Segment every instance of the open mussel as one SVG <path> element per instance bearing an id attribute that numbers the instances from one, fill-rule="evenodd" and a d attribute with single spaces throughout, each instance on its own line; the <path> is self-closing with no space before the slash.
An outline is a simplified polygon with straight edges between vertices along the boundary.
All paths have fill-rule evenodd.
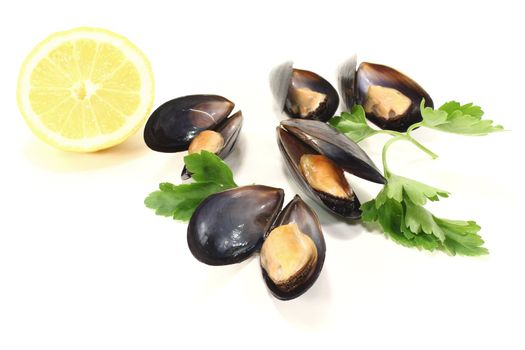
<path id="1" fill-rule="evenodd" d="M 192 253 L 199 261 L 211 265 L 223 265 L 237 263 L 246 259 L 259 251 L 263 277 L 269 289 L 274 296 L 283 300 L 295 299 L 311 287 L 320 273 L 325 259 L 326 248 L 320 224 L 316 214 L 297 196 L 281 211 L 285 192 L 281 189 L 258 185 L 253 185 L 236 188 L 212 195 L 200 204 L 190 219 L 187 234 L 188 245 Z"/>
<path id="2" fill-rule="evenodd" d="M 158 107 L 149 118 L 146 124 L 144 132 L 144 139 L 148 147 L 158 152 L 171 152 L 188 151 L 194 153 L 205 150 L 215 153 L 223 159 L 231 152 L 238 138 L 242 125 L 242 115 L 240 111 L 228 117 L 234 108 L 234 103 L 221 96 L 213 95 L 190 95 L 171 100 Z M 186 180 L 190 175 L 184 168 L 181 177 Z"/>
<path id="3" fill-rule="evenodd" d="M 271 226 L 282 207 L 285 193 L 282 189 L 257 185 L 236 188 L 214 194 L 206 198 L 197 208 L 192 216 L 188 225 L 187 235 L 188 245 L 193 255 L 200 261 L 209 265 L 225 265 L 240 262 L 244 260 L 260 249 L 264 235 Z"/>
<path id="4" fill-rule="evenodd" d="M 420 108 L 421 99 L 425 99 L 426 106 L 433 107 L 433 102 L 428 93 L 416 82 L 399 71 L 384 65 L 362 62 L 357 70 L 357 61 L 355 56 L 343 64 L 339 71 L 339 86 L 345 110 L 350 111 L 355 104 L 362 105 L 368 119 L 380 128 L 404 132 L 412 125 L 422 120 Z"/>
<path id="5" fill-rule="evenodd" d="M 263 276 L 269 289 L 274 296 L 280 299 L 285 300 L 296 298 L 305 292 L 314 284 L 322 269 L 325 259 L 326 247 L 320 223 L 316 214 L 297 194 L 292 201 L 284 208 L 275 221 L 271 230 L 266 236 L 260 252 L 260 260 Z"/>
<path id="6" fill-rule="evenodd" d="M 279 109 L 283 111 L 291 118 L 310 119 L 320 120 L 326 122 L 335 114 L 339 104 L 339 97 L 334 87 L 326 80 L 317 74 L 306 70 L 295 69 L 291 62 L 286 62 L 273 70 L 270 77 L 271 88 Z"/>
<path id="7" fill-rule="evenodd" d="M 286 164 L 292 176 L 298 185 L 313 199 L 338 215 L 351 219 L 359 219 L 361 214 L 360 202 L 345 177 L 343 171 L 346 171 L 364 179 L 378 183 L 384 184 L 386 181 L 367 154 L 355 143 L 346 137 L 337 130 L 325 123 L 313 120 L 306 120 L 290 119 L 281 122 L 277 130 L 277 141 Z"/>

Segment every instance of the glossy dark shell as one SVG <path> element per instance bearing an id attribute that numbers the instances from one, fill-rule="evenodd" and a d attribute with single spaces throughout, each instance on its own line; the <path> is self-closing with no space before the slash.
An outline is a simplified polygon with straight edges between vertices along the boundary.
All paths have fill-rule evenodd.
<path id="1" fill-rule="evenodd" d="M 272 228 L 282 225 L 293 223 L 297 224 L 301 232 L 309 236 L 313 241 L 316 247 L 318 256 L 315 269 L 310 278 L 291 291 L 285 292 L 279 289 L 268 276 L 265 270 L 261 267 L 263 277 L 271 293 L 277 298 L 283 300 L 288 300 L 296 298 L 306 292 L 316 281 L 323 267 L 326 253 L 326 246 L 320 223 L 318 218 L 314 211 L 307 205 L 302 200 L 297 194 L 292 201 L 285 207 L 276 220 Z"/>
<path id="2" fill-rule="evenodd" d="M 234 114 L 228 118 L 222 121 L 215 129 L 215 131 L 220 133 L 224 139 L 224 144 L 222 148 L 218 153 L 218 155 L 221 159 L 225 159 L 229 155 L 233 149 L 237 141 L 241 131 L 243 122 L 243 116 L 241 111 L 239 111 Z M 186 180 L 191 177 L 191 173 L 187 171 L 186 166 L 184 166 L 181 175 L 181 179 Z"/>
<path id="3" fill-rule="evenodd" d="M 406 112 L 394 118 L 386 119 L 370 111 L 366 113 L 366 117 L 380 128 L 404 132 L 412 125 L 422 120 L 420 109 L 420 102 L 424 97 L 426 106 L 433 107 L 433 101 L 427 92 L 416 82 L 402 73 L 388 66 L 363 62 L 356 71 L 357 61 L 355 55 L 342 65 L 339 71 L 339 87 L 344 105 L 345 110 L 350 111 L 355 104 L 365 105 L 369 87 L 375 85 L 395 89 L 410 99 L 411 103 Z"/>
<path id="4" fill-rule="evenodd" d="M 281 127 L 277 127 L 277 135 L 278 145 L 287 167 L 297 185 L 311 198 L 336 214 L 349 219 L 358 219 L 361 215 L 359 200 L 355 194 L 349 199 L 343 199 L 332 196 L 312 188 L 304 177 L 300 169 L 300 159 L 303 154 L 320 154 L 315 150 Z"/>
<path id="5" fill-rule="evenodd" d="M 356 54 L 342 64 L 339 68 L 338 77 L 338 85 L 339 91 L 341 95 L 341 99 L 343 104 L 343 109 L 347 111 L 351 111 L 353 106 L 356 104 L 357 93 L 356 92 L 356 77 L 357 59 Z"/>
<path id="6" fill-rule="evenodd" d="M 194 137 L 203 130 L 213 129 L 219 125 L 230 113 L 234 107 L 234 103 L 223 97 L 215 95 L 191 95 L 170 100 L 159 107 L 151 114 L 146 124 L 144 132 L 144 139 L 148 147 L 155 151 L 164 152 L 177 152 L 186 150 Z"/>
<path id="7" fill-rule="evenodd" d="M 208 197 L 197 207 L 188 224 L 187 235 L 188 246 L 193 255 L 201 262 L 211 265 L 224 265 L 238 263 L 248 258 L 261 247 L 264 235 L 269 229 L 283 205 L 284 193 L 282 189 L 258 185 L 240 187 L 215 194 Z"/>
<path id="8" fill-rule="evenodd" d="M 336 129 L 329 125 L 318 121 L 310 120 L 289 119 L 281 122 L 281 126 L 300 140 L 321 154 L 327 157 L 344 170 L 357 176 L 370 181 L 383 184 L 387 182 L 385 179 L 372 161 L 364 151 L 359 146 Z"/>
<path id="9" fill-rule="evenodd" d="M 223 136 L 224 140 L 224 145 L 217 155 L 222 159 L 224 159 L 229 155 L 233 149 L 237 141 L 241 131 L 243 122 L 243 116 L 241 111 L 238 111 L 230 117 L 222 122 L 215 130 Z"/>
<path id="10" fill-rule="evenodd" d="M 334 115 L 339 105 L 339 97 L 336 90 L 327 80 L 315 73 L 306 70 L 294 69 L 291 62 L 286 62 L 273 70 L 270 79 L 272 92 L 279 108 L 285 112 L 290 118 L 312 119 L 326 122 Z M 293 90 L 304 88 L 325 95 L 326 99 L 321 103 L 317 109 L 305 115 L 293 110 L 294 106 L 298 106 L 301 102 L 294 97 Z"/>

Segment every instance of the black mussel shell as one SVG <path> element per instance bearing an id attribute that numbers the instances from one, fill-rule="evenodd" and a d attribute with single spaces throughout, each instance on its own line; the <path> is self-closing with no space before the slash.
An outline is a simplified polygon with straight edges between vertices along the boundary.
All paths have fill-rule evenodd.
<path id="1" fill-rule="evenodd" d="M 243 116 L 241 111 L 239 111 L 234 114 L 228 118 L 222 121 L 215 129 L 215 131 L 220 133 L 224 139 L 224 144 L 222 148 L 218 153 L 218 155 L 221 159 L 225 159 L 229 155 L 233 149 L 239 137 L 243 122 Z M 191 173 L 186 169 L 186 166 L 184 166 L 181 175 L 181 179 L 186 180 L 191 177 Z"/>
<path id="2" fill-rule="evenodd" d="M 272 71 L 270 79 L 272 91 L 274 95 L 278 107 L 284 111 L 290 118 L 313 119 L 326 122 L 334 115 L 339 105 L 339 97 L 334 87 L 326 80 L 317 74 L 306 70 L 294 69 L 291 62 L 286 62 Z"/>
<path id="3" fill-rule="evenodd" d="M 351 219 L 357 219 L 361 217 L 360 203 L 355 193 L 350 199 L 339 198 L 317 190 L 311 187 L 300 170 L 300 160 L 302 155 L 307 154 L 318 154 L 320 153 L 300 140 L 282 127 L 277 127 L 277 137 L 278 145 L 285 161 L 285 163 L 290 173 L 297 184 L 307 195 L 333 212 L 343 217 Z"/>
<path id="4" fill-rule="evenodd" d="M 241 111 L 238 111 L 230 117 L 222 122 L 215 130 L 223 136 L 224 140 L 224 145 L 217 155 L 222 159 L 224 159 L 229 155 L 233 149 L 239 137 L 243 122 L 243 116 Z"/>
<path id="5" fill-rule="evenodd" d="M 339 92 L 340 92 L 344 110 L 351 111 L 353 106 L 356 104 L 356 100 L 357 96 L 356 91 L 356 77 L 357 59 L 356 54 L 342 64 L 339 68 L 338 77 Z"/>
<path id="6" fill-rule="evenodd" d="M 297 224 L 301 232 L 309 236 L 313 241 L 317 250 L 317 260 L 315 269 L 309 278 L 300 285 L 293 289 L 288 291 L 284 291 L 278 288 L 269 277 L 263 267 L 261 268 L 264 280 L 272 294 L 277 298 L 283 300 L 288 300 L 296 298 L 306 292 L 316 281 L 323 267 L 326 253 L 326 247 L 324 238 L 319 220 L 314 212 L 297 194 L 292 201 L 281 211 L 272 228 L 282 225 L 293 223 Z"/>
<path id="7" fill-rule="evenodd" d="M 386 181 L 373 162 L 363 150 L 359 146 L 336 129 L 325 123 L 313 120 L 307 120 L 289 119 L 281 122 L 281 126 L 300 140 L 317 151 L 318 153 L 327 157 L 344 170 L 364 179 L 374 182 L 384 184 Z"/>
<path id="8" fill-rule="evenodd" d="M 356 103 L 363 105 L 368 119 L 382 129 L 386 129 L 405 132 L 412 125 L 422 120 L 420 105 L 422 99 L 425 99 L 425 106 L 433 107 L 433 102 L 430 96 L 420 85 L 410 78 L 402 73 L 392 68 L 382 65 L 362 62 L 357 70 L 356 83 Z M 369 98 L 370 86 L 389 88 L 397 94 L 402 94 L 407 103 L 406 111 L 396 115 L 395 111 L 391 109 L 388 116 L 389 117 L 381 116 L 374 107 L 374 102 Z"/>
<path id="9" fill-rule="evenodd" d="M 187 150 L 192 139 L 199 133 L 204 130 L 213 129 L 223 121 L 230 113 L 234 107 L 234 103 L 225 98 L 215 95 L 192 95 L 174 99 L 167 102 L 156 109 L 149 118 L 146 124 L 144 132 L 144 139 L 148 147 L 155 151 L 164 152 L 177 152 Z"/>
<path id="10" fill-rule="evenodd" d="M 259 185 L 254 185 L 236 188 L 211 195 L 204 200 L 196 209 L 189 222 L 187 232 L 188 247 L 197 260 L 209 265 L 224 265 L 237 263 L 243 261 L 260 249 L 265 234 L 271 226 L 283 205 L 284 193 L 282 189 Z"/>
<path id="11" fill-rule="evenodd" d="M 270 88 L 274 98 L 276 105 L 280 112 L 284 110 L 289 87 L 290 85 L 293 69 L 293 64 L 291 61 L 287 61 L 276 67 L 271 71 L 270 76 Z"/>

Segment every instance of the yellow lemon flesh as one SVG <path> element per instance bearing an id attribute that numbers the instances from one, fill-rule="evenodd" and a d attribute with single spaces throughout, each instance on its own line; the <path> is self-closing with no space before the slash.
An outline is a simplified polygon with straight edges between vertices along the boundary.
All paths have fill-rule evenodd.
<path id="1" fill-rule="evenodd" d="M 17 94 L 19 108 L 28 125 L 36 135 L 49 144 L 63 150 L 83 152 L 90 152 L 108 148 L 122 142 L 139 129 L 151 110 L 154 94 L 153 74 L 148 59 L 137 47 L 124 37 L 104 29 L 82 27 L 53 34 L 35 47 L 24 62 L 19 75 Z"/>

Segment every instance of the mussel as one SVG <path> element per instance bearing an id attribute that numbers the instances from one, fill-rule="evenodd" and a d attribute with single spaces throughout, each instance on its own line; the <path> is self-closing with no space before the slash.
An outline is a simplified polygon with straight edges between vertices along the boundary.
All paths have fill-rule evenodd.
<path id="1" fill-rule="evenodd" d="M 326 247 L 319 219 L 315 213 L 297 194 L 281 212 L 274 223 L 272 229 L 266 236 L 260 253 L 261 257 L 261 265 L 263 276 L 269 289 L 274 296 L 282 300 L 288 300 L 298 297 L 309 289 L 317 279 L 323 267 L 326 251 Z"/>
<path id="2" fill-rule="evenodd" d="M 296 298 L 310 288 L 320 274 L 325 258 L 326 248 L 320 224 L 316 214 L 297 196 L 281 211 L 285 194 L 282 189 L 259 185 L 251 185 L 237 188 L 214 194 L 205 199 L 197 208 L 190 220 L 187 232 L 188 245 L 192 253 L 199 261 L 211 265 L 225 265 L 241 262 L 260 250 L 260 261 L 263 277 L 269 289 L 274 296 L 283 300 Z"/>
<path id="3" fill-rule="evenodd" d="M 234 103 L 221 96 L 213 95 L 190 95 L 171 100 L 163 104 L 152 113 L 146 124 L 144 132 L 144 139 L 147 146 L 153 150 L 161 152 L 176 152 L 188 150 L 193 153 L 205 150 L 215 153 L 223 159 L 231 152 L 238 138 L 242 125 L 242 114 L 240 110 L 228 118 L 234 107 Z M 184 168 L 181 175 L 182 179 L 187 179 L 191 174 Z"/>
<path id="4" fill-rule="evenodd" d="M 291 118 L 310 119 L 320 120 L 326 122 L 333 116 L 339 105 L 339 97 L 334 87 L 326 80 L 317 74 L 306 70 L 294 69 L 291 62 L 286 62 L 273 70 L 270 77 L 271 88 L 279 109 L 283 111 Z"/>
<path id="5" fill-rule="evenodd" d="M 362 105 L 366 113 L 366 117 L 380 128 L 404 132 L 412 125 L 422 120 L 420 109 L 421 100 L 425 98 L 425 105 L 433 108 L 433 101 L 427 92 L 416 82 L 399 71 L 384 65 L 362 62 L 357 70 L 357 60 L 355 56 L 344 62 L 339 71 L 339 87 L 345 110 L 350 111 L 355 104 Z"/>
<path id="6" fill-rule="evenodd" d="M 386 181 L 367 154 L 355 143 L 329 125 L 320 121 L 310 120 L 289 119 L 281 122 L 277 130 L 277 139 L 279 147 L 289 171 L 298 185 L 313 199 L 338 215 L 351 219 L 358 219 L 361 215 L 359 199 L 346 180 L 343 171 L 346 171 L 364 179 L 374 182 L 384 184 Z"/>

